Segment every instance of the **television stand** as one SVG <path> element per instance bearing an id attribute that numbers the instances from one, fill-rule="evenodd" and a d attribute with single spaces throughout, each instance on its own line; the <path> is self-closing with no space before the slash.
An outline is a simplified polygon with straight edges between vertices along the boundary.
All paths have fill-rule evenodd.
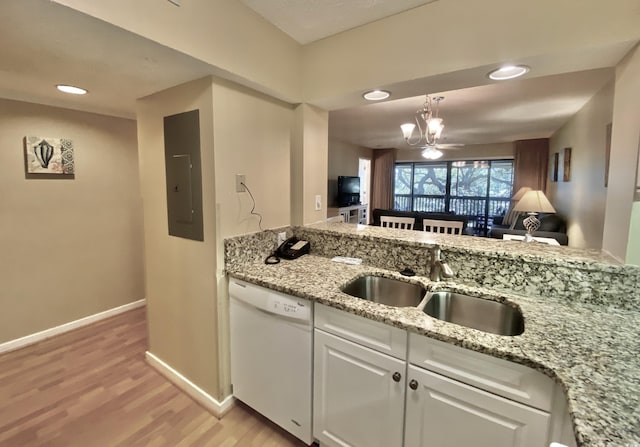
<path id="1" fill-rule="evenodd" d="M 345 207 L 333 208 L 332 211 L 338 215 L 342 215 L 345 223 L 368 225 L 368 215 L 367 211 L 368 205 L 364 205 L 354 205 Z"/>

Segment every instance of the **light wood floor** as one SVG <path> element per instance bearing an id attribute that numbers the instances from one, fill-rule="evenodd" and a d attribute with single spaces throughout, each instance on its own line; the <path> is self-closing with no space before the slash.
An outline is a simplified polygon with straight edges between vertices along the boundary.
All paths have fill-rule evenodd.
<path id="1" fill-rule="evenodd" d="M 137 309 L 19 350 L 0 355 L 0 447 L 41 447 L 164 446 L 178 447 L 189 446 L 291 446 L 300 447 L 305 445 L 244 405 L 238 403 L 221 421 L 215 418 L 145 363 L 144 354 L 147 346 L 145 314 L 144 309 Z"/>

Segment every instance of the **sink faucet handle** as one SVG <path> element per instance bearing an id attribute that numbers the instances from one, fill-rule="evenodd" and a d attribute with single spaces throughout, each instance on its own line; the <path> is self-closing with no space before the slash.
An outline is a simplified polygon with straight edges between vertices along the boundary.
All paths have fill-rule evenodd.
<path id="1" fill-rule="evenodd" d="M 456 272 L 443 260 L 441 262 L 441 276 L 444 278 L 451 278 L 455 276 Z"/>
<path id="2" fill-rule="evenodd" d="M 432 261 L 436 261 L 441 259 L 441 247 L 437 244 L 432 247 L 431 248 L 431 253 Z"/>
<path id="3" fill-rule="evenodd" d="M 455 276 L 455 272 L 453 270 L 445 261 L 442 257 L 441 251 L 441 247 L 437 244 L 432 246 L 430 250 L 431 257 L 430 262 L 430 279 L 433 281 L 440 281 L 444 278 L 451 278 Z"/>

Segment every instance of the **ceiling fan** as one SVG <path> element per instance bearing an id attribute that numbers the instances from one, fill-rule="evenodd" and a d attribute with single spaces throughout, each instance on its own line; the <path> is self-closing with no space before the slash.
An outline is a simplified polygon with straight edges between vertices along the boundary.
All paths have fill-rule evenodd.
<path id="1" fill-rule="evenodd" d="M 445 144 L 447 143 L 437 144 L 434 145 L 429 145 L 421 146 L 420 149 L 422 150 L 421 155 L 425 158 L 431 160 L 435 160 L 440 158 L 445 154 L 440 150 L 452 150 L 461 149 L 465 144 Z"/>
<path id="2" fill-rule="evenodd" d="M 457 150 L 461 149 L 466 145 L 464 144 L 455 144 L 441 143 L 437 143 L 434 147 L 439 150 Z"/>

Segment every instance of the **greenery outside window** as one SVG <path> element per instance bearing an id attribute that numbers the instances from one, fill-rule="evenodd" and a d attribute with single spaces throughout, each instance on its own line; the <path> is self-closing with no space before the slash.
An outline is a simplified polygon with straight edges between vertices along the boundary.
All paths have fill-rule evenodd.
<path id="1" fill-rule="evenodd" d="M 468 226 L 484 232 L 490 219 L 505 212 L 509 204 L 513 186 L 513 160 L 494 160 L 488 161 L 473 160 L 467 161 L 396 163 L 394 173 L 394 209 L 405 211 L 418 211 L 448 213 L 469 216 Z"/>

